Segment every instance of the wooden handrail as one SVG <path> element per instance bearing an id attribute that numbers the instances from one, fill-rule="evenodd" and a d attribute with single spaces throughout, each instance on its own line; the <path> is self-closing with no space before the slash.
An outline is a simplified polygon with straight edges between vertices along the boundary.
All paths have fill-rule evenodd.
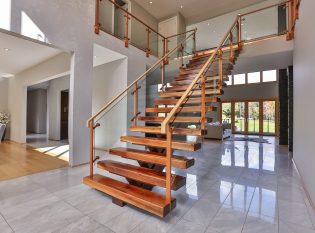
<path id="1" fill-rule="evenodd" d="M 199 72 L 188 88 L 179 100 L 175 106 L 172 110 L 167 116 L 164 120 L 161 125 L 161 133 L 165 134 L 169 123 L 174 116 L 178 111 L 181 106 L 188 97 L 189 94 L 192 90 L 208 67 L 213 62 L 216 55 L 227 39 L 230 34 L 230 33 L 235 27 L 240 18 L 239 15 L 229 30 L 223 38 L 219 45 L 213 53 Z"/>
<path id="2" fill-rule="evenodd" d="M 116 6 L 116 7 L 120 9 L 133 18 L 138 21 L 142 24 L 148 28 L 152 31 L 156 33 L 156 34 L 160 36 L 164 39 L 166 39 L 166 38 L 155 30 L 140 19 L 131 13 L 127 10 L 123 8 L 114 1 L 112 0 L 107 0 L 110 2 Z"/>
<path id="3" fill-rule="evenodd" d="M 166 37 L 166 39 L 168 39 L 178 36 L 192 32 L 195 32 L 196 34 L 197 28 L 195 28 L 190 30 L 177 34 L 175 34 L 171 36 Z"/>
<path id="4" fill-rule="evenodd" d="M 278 6 L 281 6 L 289 3 L 293 0 L 287 0 L 289 1 L 285 1 L 278 3 L 265 7 L 255 10 L 242 14 L 240 14 L 241 17 L 256 13 L 264 10 Z"/>
<path id="5" fill-rule="evenodd" d="M 142 79 L 147 76 L 147 74 L 153 70 L 159 65 L 165 61 L 165 59 L 175 52 L 181 45 L 191 37 L 193 36 L 193 33 L 187 37 L 177 44 L 177 46 L 170 51 L 155 63 L 145 72 L 138 78 L 134 81 L 128 86 L 120 93 L 110 101 L 103 107 L 94 115 L 90 118 L 89 118 L 87 122 L 87 126 L 89 127 L 91 122 L 92 122 L 110 106 L 125 93 L 137 83 Z"/>

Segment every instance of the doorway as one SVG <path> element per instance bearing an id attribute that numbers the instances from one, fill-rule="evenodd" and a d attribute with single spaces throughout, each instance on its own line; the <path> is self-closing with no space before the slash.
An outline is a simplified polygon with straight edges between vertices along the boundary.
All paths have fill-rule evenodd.
<path id="1" fill-rule="evenodd" d="M 67 90 L 65 91 L 61 91 L 61 107 L 60 114 L 61 112 L 60 121 L 60 140 L 67 140 L 68 138 L 68 127 L 69 109 L 69 91 Z"/>
<path id="2" fill-rule="evenodd" d="M 231 124 L 233 133 L 243 134 L 264 135 L 274 136 L 278 134 L 277 119 L 277 99 L 263 99 L 261 100 L 244 100 L 240 101 L 236 100 L 230 101 L 226 101 L 221 103 L 221 114 L 220 118 L 223 123 L 227 123 Z"/>

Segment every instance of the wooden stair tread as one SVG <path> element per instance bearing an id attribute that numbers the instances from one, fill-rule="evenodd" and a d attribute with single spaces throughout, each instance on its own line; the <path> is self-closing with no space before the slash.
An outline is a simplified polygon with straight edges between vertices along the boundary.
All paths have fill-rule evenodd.
<path id="1" fill-rule="evenodd" d="M 179 91 L 175 92 L 171 91 L 167 91 L 165 92 L 161 92 L 159 95 L 160 98 L 178 97 L 180 97 L 186 92 L 184 91 Z M 223 90 L 219 89 L 206 89 L 205 91 L 205 95 L 219 95 L 223 94 Z M 201 90 L 195 90 L 188 96 L 200 96 L 202 92 Z"/>
<path id="2" fill-rule="evenodd" d="M 163 108 L 146 108 L 146 113 L 170 113 L 172 111 L 173 107 L 169 107 L 165 108 L 161 107 Z M 201 106 L 189 106 L 191 107 L 186 107 L 180 108 L 178 112 L 182 113 L 195 112 L 200 112 L 201 110 Z M 206 106 L 206 111 L 209 112 L 214 111 L 215 109 L 214 107 L 210 106 Z M 178 95 L 181 96 L 182 94 Z"/>
<path id="3" fill-rule="evenodd" d="M 173 135 L 183 135 L 198 136 L 202 136 L 203 134 L 202 130 L 200 129 L 179 128 L 174 128 L 172 132 Z M 149 126 L 133 126 L 129 128 L 130 131 L 135 132 L 139 132 L 157 134 L 161 134 L 161 127 Z"/>
<path id="4" fill-rule="evenodd" d="M 117 147 L 119 148 L 111 148 L 109 152 L 111 154 L 117 155 L 122 157 L 124 158 L 131 159 L 148 163 L 162 165 L 166 166 L 166 159 L 165 154 L 160 153 L 156 152 L 145 151 L 136 149 Z M 173 155 L 171 161 L 172 167 L 174 167 L 182 169 L 186 169 L 194 165 L 194 160 L 193 158 L 189 158 L 182 156 L 177 156 Z"/>
<path id="5" fill-rule="evenodd" d="M 169 87 L 165 88 L 165 91 L 186 91 L 189 86 L 190 85 L 187 85 L 183 86 L 179 86 Z M 219 85 L 218 84 L 210 83 L 206 83 L 205 86 L 206 89 L 215 89 L 219 87 Z M 198 83 L 193 89 L 194 90 L 200 90 L 201 88 Z"/>
<path id="6" fill-rule="evenodd" d="M 107 194 L 124 202 L 145 210 L 151 213 L 161 217 L 165 217 L 171 210 L 175 208 L 176 204 L 176 199 L 172 199 L 171 204 L 167 204 L 164 196 L 160 194 L 150 191 L 128 184 L 119 181 L 97 174 L 92 177 L 88 176 L 83 178 L 83 183 L 93 188 L 103 192 Z"/>
<path id="7" fill-rule="evenodd" d="M 121 136 L 121 141 L 134 144 L 146 146 L 162 148 L 166 148 L 167 143 L 166 139 L 158 138 L 147 137 L 131 136 Z M 189 151 L 195 151 L 201 148 L 201 143 L 197 142 L 185 141 L 172 140 L 172 147 L 173 149 Z"/>
<path id="8" fill-rule="evenodd" d="M 174 121 L 172 119 L 172 122 L 177 123 L 200 123 L 201 118 L 199 117 L 188 117 L 190 116 L 185 117 L 177 116 Z M 165 117 L 149 116 L 139 116 L 138 119 L 140 121 L 142 121 L 154 123 L 162 123 L 165 119 Z"/>
<path id="9" fill-rule="evenodd" d="M 175 105 L 178 101 L 178 99 L 158 99 L 160 100 L 156 100 L 153 102 L 155 106 L 160 105 Z M 201 104 L 201 100 L 200 96 L 199 98 L 190 97 L 185 103 L 188 104 Z M 216 97 L 206 97 L 205 100 L 206 103 L 213 103 L 220 102 L 220 98 Z"/>
<path id="10" fill-rule="evenodd" d="M 98 168 L 100 168 L 110 172 L 111 173 L 122 176 L 129 179 L 139 181 L 150 185 L 157 186 L 165 188 L 166 184 L 166 173 L 164 172 L 151 169 L 132 165 L 110 160 L 106 160 L 104 161 L 99 161 L 97 164 Z M 186 178 L 182 176 L 172 174 L 171 178 L 172 184 L 171 188 L 176 191 L 177 190 L 186 184 Z"/>

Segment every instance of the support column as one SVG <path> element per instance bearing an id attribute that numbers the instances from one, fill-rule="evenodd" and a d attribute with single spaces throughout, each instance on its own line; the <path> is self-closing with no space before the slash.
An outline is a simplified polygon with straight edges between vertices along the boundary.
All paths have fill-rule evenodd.
<path id="1" fill-rule="evenodd" d="M 69 114 L 69 144 L 70 148 L 69 157 L 69 162 L 71 166 L 75 166 L 89 162 L 89 149 L 90 143 L 89 134 L 89 130 L 86 126 L 86 121 L 91 117 L 92 111 L 92 88 L 93 66 L 93 46 L 88 46 L 88 45 L 73 54 L 71 59 L 70 80 Z"/>

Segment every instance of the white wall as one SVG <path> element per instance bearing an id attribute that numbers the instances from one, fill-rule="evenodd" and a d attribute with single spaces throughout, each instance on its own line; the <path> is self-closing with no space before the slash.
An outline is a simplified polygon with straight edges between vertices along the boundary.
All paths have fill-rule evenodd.
<path id="1" fill-rule="evenodd" d="M 42 134 L 46 134 L 47 126 L 47 90 L 43 89 L 39 89 L 35 90 L 32 90 L 27 92 L 27 132 L 31 133 Z"/>
<path id="2" fill-rule="evenodd" d="M 93 114 L 97 112 L 108 102 L 116 95 L 125 87 L 127 86 L 127 58 L 123 59 L 120 59 L 94 68 L 93 77 L 93 103 L 92 108 Z M 123 98 L 122 100 L 117 102 L 114 107 L 104 114 L 99 119 L 96 123 L 100 123 L 100 127 L 97 128 L 95 132 L 95 146 L 100 149 L 109 149 L 112 147 L 125 145 L 120 142 L 120 136 L 125 135 L 127 131 L 126 123 L 127 119 L 127 98 Z"/>
<path id="3" fill-rule="evenodd" d="M 0 78 L 0 112 L 8 112 L 8 79 L 4 78 Z"/>
<path id="4" fill-rule="evenodd" d="M 54 45 L 67 51 L 72 51 L 70 66 L 70 88 L 69 111 L 69 133 L 70 155 L 70 165 L 77 165 L 88 162 L 89 158 L 89 132 L 86 126 L 86 120 L 91 116 L 92 110 L 92 84 L 91 80 L 93 76 L 93 46 L 95 42 L 110 49 L 117 51 L 122 51 L 121 53 L 129 57 L 128 64 L 128 82 L 134 79 L 145 70 L 146 64 L 152 64 L 154 58 L 147 59 L 143 56 L 144 52 L 131 47 L 128 49 L 123 47 L 123 42 L 103 33 L 99 35 L 94 34 L 95 1 L 77 0 L 70 0 L 66 1 L 60 0 L 43 1 L 39 0 L 16 0 L 11 2 L 11 12 L 10 17 L 0 14 L 0 22 L 10 20 L 6 24 L 2 23 L 1 25 L 10 25 L 4 29 L 29 36 L 34 38 L 34 32 L 39 32 L 37 29 L 41 31 L 42 38 L 35 38 L 47 41 Z M 32 80 L 38 81 L 39 77 L 33 78 L 30 71 L 19 75 L 10 81 L 9 90 L 11 98 L 9 98 L 10 107 L 10 111 L 15 128 L 12 132 L 11 139 L 20 142 L 25 142 L 25 127 L 26 111 L 25 106 L 26 86 L 32 84 Z M 22 15 L 26 15 L 28 19 L 30 30 L 24 30 L 26 21 L 22 22 L 23 18 Z M 0 1 L 0 9 L 3 9 L 4 5 L 8 0 Z M 41 76 L 42 79 L 47 77 L 48 71 Z M 68 61 L 59 66 L 69 65 Z M 18 101 L 21 102 L 16 105 L 13 104 Z M 18 80 L 22 76 L 22 81 Z"/>
<path id="5" fill-rule="evenodd" d="M 188 26 L 186 30 L 197 28 L 197 36 L 196 44 L 197 50 L 199 50 L 216 47 L 220 44 L 219 43 L 232 25 L 236 18 L 238 14 L 249 12 L 253 10 L 259 9 L 280 2 L 277 0 L 268 0 L 261 3 L 257 4 L 220 16 L 207 20 L 194 24 Z M 262 34 L 260 33 L 277 33 L 278 24 L 277 9 L 276 7 L 262 13 L 253 15 L 247 17 L 245 22 L 243 22 L 243 32 L 247 31 L 247 36 L 253 38 Z M 245 32 L 243 35 L 245 36 Z"/>
<path id="6" fill-rule="evenodd" d="M 60 135 L 61 113 L 61 91 L 68 90 L 70 87 L 70 77 L 68 74 L 67 76 L 55 79 L 50 81 L 49 87 L 47 91 L 48 99 L 47 97 L 48 115 L 48 126 L 47 130 L 48 134 L 48 139 L 53 140 L 60 140 Z"/>
<path id="7" fill-rule="evenodd" d="M 295 46 L 294 53 L 294 133 L 293 158 L 308 190 L 314 204 L 315 202 L 315 185 L 314 181 L 315 173 L 315 163 L 314 148 L 315 134 L 314 119 L 315 113 L 314 104 L 315 94 L 314 90 L 315 86 L 315 46 L 314 42 L 315 34 L 315 28 L 312 19 L 314 15 L 315 1 L 307 0 L 301 1 L 300 12 L 300 19 L 297 21 L 294 45 Z"/>
<path id="8" fill-rule="evenodd" d="M 26 143 L 26 114 L 27 98 L 26 100 L 27 92 L 27 87 L 65 75 L 65 73 L 69 72 L 70 62 L 70 55 L 66 53 L 62 53 L 48 60 L 9 79 L 9 110 L 11 117 L 11 140 L 22 143 Z"/>

